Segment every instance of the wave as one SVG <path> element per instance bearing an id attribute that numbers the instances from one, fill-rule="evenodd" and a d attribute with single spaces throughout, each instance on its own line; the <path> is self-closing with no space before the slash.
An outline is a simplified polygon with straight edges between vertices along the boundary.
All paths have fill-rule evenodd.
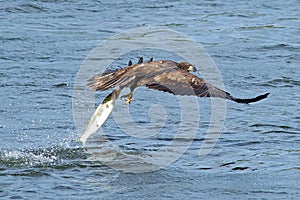
<path id="1" fill-rule="evenodd" d="M 258 86 L 273 87 L 289 87 L 300 86 L 300 82 L 299 80 L 295 80 L 291 78 L 287 77 L 282 77 L 280 78 L 276 78 L 268 81 L 264 83 L 261 83 L 257 84 Z"/>

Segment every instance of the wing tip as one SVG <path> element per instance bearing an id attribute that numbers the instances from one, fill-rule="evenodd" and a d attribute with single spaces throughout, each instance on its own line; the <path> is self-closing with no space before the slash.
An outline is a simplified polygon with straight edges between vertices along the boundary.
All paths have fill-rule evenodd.
<path id="1" fill-rule="evenodd" d="M 266 93 L 261 95 L 260 95 L 253 98 L 243 99 L 233 97 L 229 95 L 230 98 L 229 99 L 238 103 L 242 103 L 247 104 L 257 102 L 266 98 L 267 98 L 270 93 Z"/>

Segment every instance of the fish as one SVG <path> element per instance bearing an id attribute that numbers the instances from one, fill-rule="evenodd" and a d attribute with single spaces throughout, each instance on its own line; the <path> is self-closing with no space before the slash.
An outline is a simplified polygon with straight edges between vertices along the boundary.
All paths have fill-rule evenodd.
<path id="1" fill-rule="evenodd" d="M 103 101 L 101 104 L 99 104 L 97 108 L 93 114 L 88 121 L 87 125 L 83 134 L 80 136 L 79 140 L 85 147 L 88 138 L 93 134 L 99 130 L 103 124 L 108 118 L 112 112 L 115 105 L 115 101 L 118 97 L 119 95 L 119 91 L 115 90 L 109 94 Z"/>

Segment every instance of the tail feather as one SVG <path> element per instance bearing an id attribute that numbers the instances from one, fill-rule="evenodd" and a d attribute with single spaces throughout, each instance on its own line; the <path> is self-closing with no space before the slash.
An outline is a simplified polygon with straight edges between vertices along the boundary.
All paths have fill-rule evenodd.
<path id="1" fill-rule="evenodd" d="M 108 82 L 111 82 L 114 77 L 114 74 L 117 72 L 112 70 L 113 71 L 107 71 L 101 74 L 95 76 L 89 79 L 88 81 L 90 81 L 87 85 L 87 87 L 93 90 L 104 90 L 108 89 L 107 86 L 105 88 L 104 86 L 107 85 Z"/>
<path id="2" fill-rule="evenodd" d="M 126 70 L 120 70 L 115 72 L 113 72 L 106 74 L 101 74 L 94 77 L 90 79 L 91 82 L 87 84 L 87 87 L 93 90 L 98 90 L 102 91 L 119 86 L 122 87 L 122 85 L 126 85 L 127 84 L 135 78 L 135 76 L 124 76 L 124 73 L 126 73 Z"/>
<path id="3" fill-rule="evenodd" d="M 135 76 L 123 76 L 126 71 L 128 70 L 121 70 L 114 69 L 112 70 L 107 70 L 103 73 L 95 76 L 91 78 L 88 80 L 89 82 L 87 85 L 87 87 L 93 90 L 98 90 L 103 91 L 117 86 L 123 84 L 123 85 L 129 82 L 135 78 Z M 138 63 L 138 64 L 143 63 L 143 57 L 140 57 Z M 129 60 L 128 65 L 128 66 L 132 66 L 133 64 L 131 60 Z M 148 61 L 151 62 L 152 62 L 153 58 L 152 58 Z"/>
<path id="4" fill-rule="evenodd" d="M 267 98 L 270 93 L 267 93 L 260 95 L 253 98 L 250 98 L 242 99 L 234 97 L 229 94 L 225 97 L 228 99 L 238 103 L 242 103 L 247 104 L 259 101 L 263 99 Z"/>

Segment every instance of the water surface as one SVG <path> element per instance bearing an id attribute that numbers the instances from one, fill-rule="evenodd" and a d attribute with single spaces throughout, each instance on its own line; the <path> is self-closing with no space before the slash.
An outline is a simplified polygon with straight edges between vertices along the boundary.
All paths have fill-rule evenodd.
<path id="1" fill-rule="evenodd" d="M 299 1 L 249 1 L 245 2 L 203 1 L 167 1 L 163 2 L 151 1 L 108 2 L 110 1 L 88 2 L 41 1 L 2 1 L 0 8 L 1 17 L 0 30 L 0 104 L 0 196 L 4 199 L 83 199 L 151 198 L 156 199 L 244 199 L 248 198 L 267 199 L 299 199 L 299 169 L 300 99 L 299 90 L 300 84 L 299 63 L 300 59 Z M 196 138 L 186 153 L 172 165 L 154 172 L 138 174 L 131 174 L 116 170 L 99 161 L 90 160 L 87 150 L 74 142 L 78 136 L 73 120 L 72 109 L 73 86 L 78 69 L 90 51 L 107 38 L 122 31 L 138 27 L 151 27 L 170 28 L 185 34 L 201 44 L 212 57 L 221 72 L 227 91 L 238 97 L 249 97 L 266 92 L 271 92 L 269 99 L 249 106 L 228 102 L 225 126 L 222 134 L 212 152 L 205 158 L 199 158 L 199 150 L 209 123 L 210 100 L 201 98 L 201 122 Z M 157 136 L 149 138 L 132 137 L 115 127 L 111 117 L 103 128 L 112 132 L 107 137 L 123 150 L 125 154 L 146 154 L 168 143 L 178 127 L 180 116 L 175 112 Z M 165 106 L 176 107 L 176 101 L 171 95 L 139 89 L 131 106 L 132 115 L 136 122 L 142 125 L 148 122 L 149 116 L 140 111 L 149 109 L 152 103 L 159 103 Z M 113 149 L 106 148 L 106 159 L 115 154 Z M 125 65 L 128 59 L 138 59 L 139 55 L 129 58 L 123 58 L 118 62 Z M 163 59 L 163 55 L 154 52 L 152 58 Z M 101 102 L 102 94 L 97 94 L 97 99 Z M 102 141 L 97 141 L 100 148 Z"/>

